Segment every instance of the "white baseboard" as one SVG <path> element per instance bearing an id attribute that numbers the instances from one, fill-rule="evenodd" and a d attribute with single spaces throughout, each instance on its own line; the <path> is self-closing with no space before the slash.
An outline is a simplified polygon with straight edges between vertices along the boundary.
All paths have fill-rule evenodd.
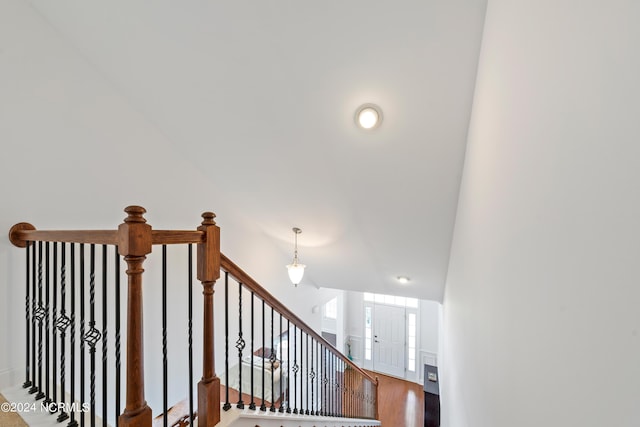
<path id="1" fill-rule="evenodd" d="M 21 378 L 19 374 L 19 370 L 14 368 L 9 368 L 0 370 L 0 390 L 2 389 L 9 388 L 21 382 Z"/>

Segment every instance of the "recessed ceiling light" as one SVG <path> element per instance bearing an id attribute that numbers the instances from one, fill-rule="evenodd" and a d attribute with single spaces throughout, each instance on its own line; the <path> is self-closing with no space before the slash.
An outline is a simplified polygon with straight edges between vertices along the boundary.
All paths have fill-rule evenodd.
<path id="1" fill-rule="evenodd" d="M 410 278 L 405 276 L 398 276 L 397 278 L 398 282 L 402 284 L 406 284 L 410 282 Z"/>
<path id="2" fill-rule="evenodd" d="M 356 124 L 361 128 L 366 130 L 370 130 L 379 127 L 381 123 L 383 118 L 381 108 L 374 104 L 363 104 L 356 110 L 355 119 Z"/>

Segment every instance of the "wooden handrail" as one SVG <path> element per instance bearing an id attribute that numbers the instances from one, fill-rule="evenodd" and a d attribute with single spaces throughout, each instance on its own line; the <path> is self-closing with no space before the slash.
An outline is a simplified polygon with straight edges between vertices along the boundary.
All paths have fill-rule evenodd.
<path id="1" fill-rule="evenodd" d="M 221 252 L 221 269 L 227 272 L 236 280 L 252 291 L 259 297 L 284 316 L 288 318 L 300 329 L 324 345 L 325 347 L 335 349 L 334 353 L 342 360 L 368 380 L 377 385 L 377 380 L 356 365 L 319 334 L 317 333 L 301 319 L 239 267 Z"/>
<path id="2" fill-rule="evenodd" d="M 16 225 L 10 230 L 9 237 L 14 246 L 25 247 L 27 241 L 42 241 L 72 243 L 119 245 L 119 230 L 38 230 L 29 223 L 21 223 Z M 191 244 L 197 244 L 204 242 L 204 233 L 200 231 L 166 230 L 151 230 L 152 245 Z"/>

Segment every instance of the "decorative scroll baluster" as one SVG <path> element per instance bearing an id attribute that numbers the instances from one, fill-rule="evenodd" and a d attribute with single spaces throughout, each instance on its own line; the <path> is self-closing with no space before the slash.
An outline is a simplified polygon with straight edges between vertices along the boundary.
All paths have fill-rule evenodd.
<path id="1" fill-rule="evenodd" d="M 30 289 L 31 285 L 30 281 L 31 251 L 31 242 L 27 241 L 26 244 L 26 278 L 25 301 L 25 323 L 26 327 L 25 342 L 26 343 L 25 356 L 26 361 L 25 368 L 25 381 L 22 386 L 24 388 L 29 388 L 33 384 L 31 380 L 32 365 L 33 359 L 31 358 L 30 349 L 31 340 L 30 336 L 31 328 L 31 314 L 30 310 L 31 306 L 30 297 Z"/>
<path id="2" fill-rule="evenodd" d="M 306 354 L 307 356 L 307 379 L 310 379 L 310 381 L 305 381 L 305 392 L 307 396 L 307 409 L 305 412 L 306 416 L 310 414 L 309 408 L 312 406 L 309 403 L 309 395 L 312 394 L 308 392 L 311 385 L 311 390 L 313 390 L 313 379 L 311 374 L 313 373 L 313 366 L 309 365 L 309 334 L 307 334 L 307 338 L 304 340 L 307 348 Z"/>
<path id="3" fill-rule="evenodd" d="M 314 386 L 315 378 L 316 374 L 314 370 L 314 341 L 311 337 L 311 349 L 310 353 L 311 365 L 311 369 L 309 375 L 310 379 L 311 399 L 311 410 L 310 414 L 315 416 Z"/>
<path id="4" fill-rule="evenodd" d="M 290 352 L 291 344 L 290 346 L 291 341 L 290 326 L 290 319 L 287 319 L 287 394 L 287 407 L 286 412 L 291 414 L 291 397 L 290 388 L 291 366 L 291 361 Z M 294 346 L 295 344 L 295 336 L 294 338 Z"/>
<path id="5" fill-rule="evenodd" d="M 188 336 L 189 370 L 189 426 L 194 426 L 194 409 L 193 386 L 193 306 L 193 251 L 192 244 L 188 244 L 188 249 Z M 227 402 L 228 400 L 228 393 L 227 395 Z"/>
<path id="6" fill-rule="evenodd" d="M 294 346 L 293 350 L 294 362 L 292 369 L 294 373 L 294 379 L 293 383 L 294 389 L 293 399 L 294 406 L 293 413 L 298 415 L 297 402 L 297 373 L 299 368 L 297 362 L 297 328 L 294 323 L 293 346 Z"/>
<path id="7" fill-rule="evenodd" d="M 90 423 L 91 427 L 95 427 L 96 407 L 96 377 L 95 373 L 96 369 L 96 345 L 101 337 L 101 333 L 96 329 L 95 312 L 95 260 L 96 256 L 95 251 L 95 244 L 90 244 L 90 280 L 89 289 L 90 293 L 89 308 L 90 312 L 89 323 L 89 329 L 82 338 L 89 345 L 90 360 L 90 414 L 91 412 Z"/>
<path id="8" fill-rule="evenodd" d="M 38 392 L 37 379 L 36 338 L 37 320 L 36 316 L 37 312 L 37 291 L 36 266 L 37 262 L 36 257 L 37 252 L 35 242 L 32 243 L 32 263 L 31 267 L 32 271 L 32 289 L 31 312 L 31 328 L 32 332 L 31 339 L 31 367 L 32 383 L 31 387 L 28 391 L 29 394 L 33 394 Z"/>
<path id="9" fill-rule="evenodd" d="M 239 399 L 236 406 L 239 409 L 244 409 L 244 403 L 242 399 L 242 354 L 246 344 L 243 338 L 243 332 L 242 309 L 242 283 L 238 283 L 238 293 L 239 301 L 238 299 L 239 309 L 239 326 L 238 339 L 236 342 L 236 347 L 238 351 L 239 392 Z"/>
<path id="10" fill-rule="evenodd" d="M 326 356 L 326 352 L 324 344 L 320 342 L 319 346 L 319 350 L 321 354 L 320 366 L 321 372 L 321 378 L 319 386 L 320 392 L 321 398 L 320 396 L 321 408 L 320 414 L 324 416 L 326 415 Z"/>
<path id="11" fill-rule="evenodd" d="M 163 356 L 162 360 L 163 366 L 163 426 L 168 427 L 168 360 L 167 349 L 168 351 L 167 342 L 167 246 L 162 244 L 162 352 Z"/>
<path id="12" fill-rule="evenodd" d="M 69 402 L 73 403 L 75 400 L 75 361 L 76 339 L 76 301 L 75 297 L 76 279 L 76 266 L 75 244 L 71 242 L 70 249 L 70 270 L 71 274 L 70 287 L 70 328 L 70 380 L 70 395 Z M 78 424 L 75 418 L 75 411 L 70 411 L 70 420 L 66 427 L 77 427 Z"/>
<path id="13" fill-rule="evenodd" d="M 314 348 L 316 356 L 316 376 L 317 374 L 315 385 L 316 383 L 316 408 L 315 415 L 320 415 L 320 400 L 321 402 L 320 393 L 320 388 L 319 388 L 321 380 L 320 361 L 319 342 L 316 340 Z"/>
<path id="14" fill-rule="evenodd" d="M 35 316 L 38 323 L 38 388 L 37 386 L 38 393 L 35 397 L 36 400 L 44 399 L 45 395 L 42 385 L 42 367 L 43 345 L 43 321 L 45 314 L 43 303 L 43 294 L 42 271 L 42 256 L 43 242 L 40 241 L 38 245 L 38 304 Z"/>
<path id="15" fill-rule="evenodd" d="M 52 375 L 51 375 L 53 387 L 52 388 L 52 396 L 51 401 L 58 403 L 57 396 L 57 330 L 56 326 L 57 322 L 57 274 L 58 258 L 57 260 L 58 247 L 57 242 L 54 242 L 53 247 L 53 267 L 52 271 L 53 279 L 53 291 L 52 295 L 53 299 L 52 310 L 52 321 L 51 325 L 52 333 Z M 55 413 L 58 409 L 50 408 L 51 413 Z"/>
<path id="16" fill-rule="evenodd" d="M 66 331 L 70 324 L 70 320 L 66 314 L 66 244 L 62 242 L 61 247 L 60 283 L 61 287 L 60 292 L 61 300 L 60 315 L 57 319 L 55 326 L 60 332 L 60 353 L 61 351 L 60 368 L 61 400 L 65 403 L 66 365 Z M 61 407 L 56 421 L 61 422 L 69 418 L 68 414 L 67 414 Z"/>

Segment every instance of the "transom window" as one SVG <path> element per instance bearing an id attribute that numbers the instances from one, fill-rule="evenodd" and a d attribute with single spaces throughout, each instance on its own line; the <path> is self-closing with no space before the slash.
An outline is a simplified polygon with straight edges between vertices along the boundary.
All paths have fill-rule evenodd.
<path id="1" fill-rule="evenodd" d="M 410 308 L 418 308 L 418 299 L 414 298 L 406 297 L 402 297 L 389 295 L 370 293 L 364 293 L 364 301 L 369 302 L 373 302 L 383 304 L 398 306 Z"/>

